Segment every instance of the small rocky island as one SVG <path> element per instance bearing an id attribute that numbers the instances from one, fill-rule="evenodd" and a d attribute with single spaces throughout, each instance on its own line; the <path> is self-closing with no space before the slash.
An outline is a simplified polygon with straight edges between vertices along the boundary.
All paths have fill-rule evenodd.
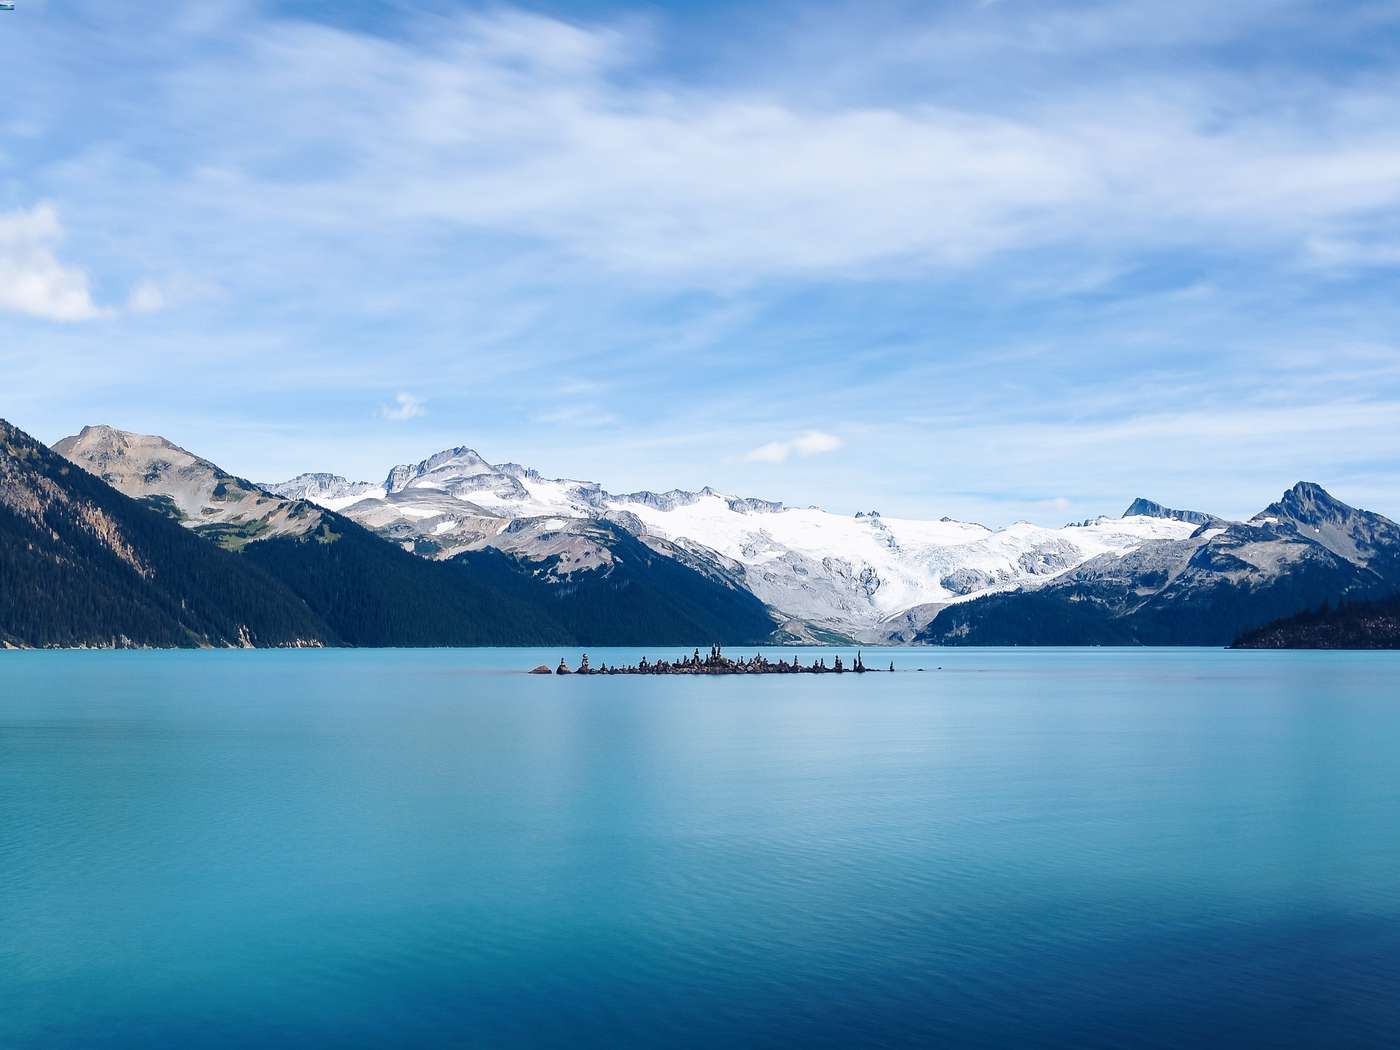
<path id="1" fill-rule="evenodd" d="M 851 665 L 843 664 L 840 654 L 835 656 L 831 665 L 827 665 L 825 657 L 815 658 L 811 664 L 805 666 L 799 659 L 770 661 L 760 654 L 737 660 L 725 657 L 720 646 L 714 645 L 705 657 L 696 648 L 690 657 L 680 657 L 673 661 L 664 660 L 650 661 L 644 658 L 636 665 L 591 665 L 585 653 L 577 669 L 570 669 L 563 658 L 553 671 L 545 664 L 532 669 L 531 674 L 634 675 L 695 675 L 864 673 L 868 670 L 859 651 Z M 888 671 L 895 671 L 892 662 Z"/>

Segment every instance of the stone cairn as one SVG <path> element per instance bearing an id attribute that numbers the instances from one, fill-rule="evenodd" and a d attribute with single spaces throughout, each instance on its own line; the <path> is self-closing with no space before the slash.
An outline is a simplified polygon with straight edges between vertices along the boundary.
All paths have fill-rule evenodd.
<path id="1" fill-rule="evenodd" d="M 671 660 L 650 661 L 644 657 L 637 664 L 624 666 L 602 663 L 592 666 L 586 653 L 576 670 L 570 669 L 563 658 L 553 671 L 546 665 L 540 665 L 530 673 L 539 674 L 617 675 L 621 674 L 664 675 L 804 674 L 849 673 L 864 674 L 868 669 L 859 650 L 851 665 L 844 664 L 839 653 L 828 667 L 825 657 L 815 658 L 811 664 L 805 666 L 798 658 L 770 661 L 760 654 L 744 659 L 735 660 L 724 656 L 720 645 L 713 645 L 706 656 L 702 656 L 698 648 L 690 655 Z M 895 671 L 892 662 L 889 671 Z"/>

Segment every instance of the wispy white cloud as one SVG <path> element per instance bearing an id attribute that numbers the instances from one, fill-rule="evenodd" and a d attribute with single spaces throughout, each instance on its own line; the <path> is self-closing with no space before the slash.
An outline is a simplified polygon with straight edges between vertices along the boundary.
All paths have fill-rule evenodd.
<path id="1" fill-rule="evenodd" d="M 379 410 L 382 417 L 389 420 L 400 421 L 405 421 L 421 417 L 427 414 L 424 399 L 405 392 L 401 392 L 396 395 L 393 403 L 382 405 Z"/>
<path id="2" fill-rule="evenodd" d="M 432 23 L 430 34 L 387 39 L 300 23 L 255 24 L 236 60 L 194 61 L 174 72 L 173 115 L 183 127 L 218 129 L 218 145 L 194 143 L 207 158 L 188 193 L 340 232 L 427 223 L 532 240 L 566 257 L 638 277 L 716 288 L 794 275 L 861 276 L 895 266 L 922 272 L 964 269 L 1005 253 L 1070 241 L 1112 248 L 1301 243 L 1324 223 L 1400 203 L 1400 101 L 1386 101 L 1386 83 L 1324 93 L 1303 110 L 1274 104 L 1247 78 L 1219 77 L 1187 87 L 1149 73 L 1128 79 L 1101 74 L 1017 96 L 970 100 L 812 104 L 800 97 L 727 86 L 680 92 L 646 80 L 650 38 L 610 26 L 582 27 L 506 8 Z M 1228 18 L 1178 18 L 1137 3 L 1093 17 L 1060 13 L 1035 20 L 1043 47 L 1055 53 L 1150 41 L 1154 26 L 1223 38 L 1247 32 L 1263 11 L 1258 3 Z M 977 37 L 981 48 L 1005 48 L 1017 37 L 1000 21 Z"/>
<path id="3" fill-rule="evenodd" d="M 810 430 L 801 433 L 787 440 L 775 441 L 758 446 L 747 453 L 744 458 L 749 462 L 782 463 L 794 456 L 803 458 L 835 451 L 841 448 L 844 443 L 840 437 L 823 431 Z"/>
<path id="4" fill-rule="evenodd" d="M 52 204 L 42 203 L 33 207 L 0 214 L 0 310 L 61 322 L 89 321 L 106 314 L 92 299 L 88 274 L 82 268 L 60 261 L 56 251 L 64 233 L 57 210 Z"/>
<path id="5" fill-rule="evenodd" d="M 1164 480 L 1147 495 L 1225 507 L 1271 458 L 1291 474 L 1391 476 L 1400 492 L 1400 453 L 1370 409 L 1400 401 L 1392 341 L 1400 309 L 1383 285 L 1400 242 L 1400 75 L 1386 46 L 1397 22 L 1393 4 L 1279 0 L 810 5 L 774 32 L 771 14 L 737 15 L 720 40 L 679 7 L 565 21 L 498 5 L 299 5 L 321 23 L 254 0 L 212 0 L 193 14 L 76 0 L 27 23 L 25 40 L 0 40 L 9 86 L 0 182 L 6 204 L 55 201 L 51 232 L 25 241 L 35 285 L 0 284 L 0 307 L 26 338 L 0 341 L 6 396 L 60 435 L 136 399 L 151 406 L 150 430 L 180 405 L 178 438 L 201 449 L 218 421 L 296 411 L 302 439 L 270 441 L 245 471 L 268 476 L 314 467 L 372 473 L 380 454 L 353 441 L 367 409 L 406 384 L 433 398 L 427 425 L 391 428 L 399 459 L 419 458 L 465 414 L 501 454 L 636 488 L 707 483 L 790 500 L 977 515 L 958 501 L 969 476 L 1022 495 L 1023 514 L 1062 516 L 1024 493 L 1064 494 L 1078 517 L 1114 508 L 1083 500 L 1136 496 L 1141 473 Z M 889 470 L 830 473 L 769 426 L 773 419 L 812 421 L 881 456 Z M 386 418 L 418 419 L 424 401 L 384 405 Z M 1244 414 L 1238 431 L 1196 435 Z M 56 317 L 101 319 L 101 325 L 50 325 Z M 563 449 L 548 423 L 576 428 Z M 347 460 L 325 463 L 331 433 Z M 101 91 L 74 70 L 102 69 Z M 1374 361 L 1341 350 L 1378 346 Z"/>

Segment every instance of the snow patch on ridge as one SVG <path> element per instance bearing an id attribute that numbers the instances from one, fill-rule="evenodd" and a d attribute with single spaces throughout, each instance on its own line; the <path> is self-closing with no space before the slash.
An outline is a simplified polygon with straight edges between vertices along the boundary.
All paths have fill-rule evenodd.
<path id="1" fill-rule="evenodd" d="M 417 464 L 394 466 L 381 487 L 359 483 L 352 491 L 331 485 L 304 498 L 344 512 L 400 542 L 426 535 L 437 557 L 491 545 L 529 556 L 556 549 L 558 533 L 572 534 L 581 550 L 597 542 L 592 524 L 604 518 L 656 544 L 670 544 L 721 566 L 733 566 L 753 594 L 789 618 L 869 635 L 918 607 L 939 606 L 1051 578 L 1101 555 L 1128 552 L 1150 541 L 1187 538 L 1197 527 L 1193 522 L 1151 514 L 1096 518 L 1054 529 L 1020 522 L 999 530 L 946 518 L 931 520 L 887 517 L 873 511 L 851 516 L 760 499 L 733 497 L 710 488 L 611 495 L 594 482 L 548 478 L 515 462 L 493 465 L 464 445 L 435 454 Z M 606 561 L 598 550 L 590 564 Z"/>

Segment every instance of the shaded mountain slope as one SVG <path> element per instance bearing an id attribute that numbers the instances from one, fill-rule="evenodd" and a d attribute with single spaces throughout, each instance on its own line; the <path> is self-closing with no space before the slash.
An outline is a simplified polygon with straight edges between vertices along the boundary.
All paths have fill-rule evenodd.
<path id="1" fill-rule="evenodd" d="M 336 644 L 340 638 L 306 604 L 256 565 L 210 544 L 74 466 L 11 424 L 0 420 L 0 642 L 29 646 L 198 646 Z"/>
<path id="2" fill-rule="evenodd" d="M 1335 607 L 1328 605 L 1273 622 L 1243 635 L 1235 641 L 1233 648 L 1252 649 L 1400 649 L 1400 594 L 1388 599 L 1370 602 L 1347 602 Z"/>
<path id="3" fill-rule="evenodd" d="M 280 536 L 245 545 L 241 556 L 279 580 L 325 618 L 347 645 L 378 647 L 567 644 L 575 637 L 550 605 L 488 579 L 486 574 L 421 559 L 394 546 L 345 517 L 323 510 L 316 529 L 298 536 Z"/>
<path id="4" fill-rule="evenodd" d="M 580 644 L 701 644 L 708 640 L 727 644 L 764 643 L 772 634 L 776 625 L 766 606 L 746 590 L 725 583 L 678 560 L 662 555 L 618 526 L 598 522 L 593 527 L 608 534 L 599 538 L 612 555 L 605 566 L 559 574 L 559 556 L 536 562 L 491 549 L 462 553 L 446 564 L 472 574 L 525 603 L 548 610 Z"/>

